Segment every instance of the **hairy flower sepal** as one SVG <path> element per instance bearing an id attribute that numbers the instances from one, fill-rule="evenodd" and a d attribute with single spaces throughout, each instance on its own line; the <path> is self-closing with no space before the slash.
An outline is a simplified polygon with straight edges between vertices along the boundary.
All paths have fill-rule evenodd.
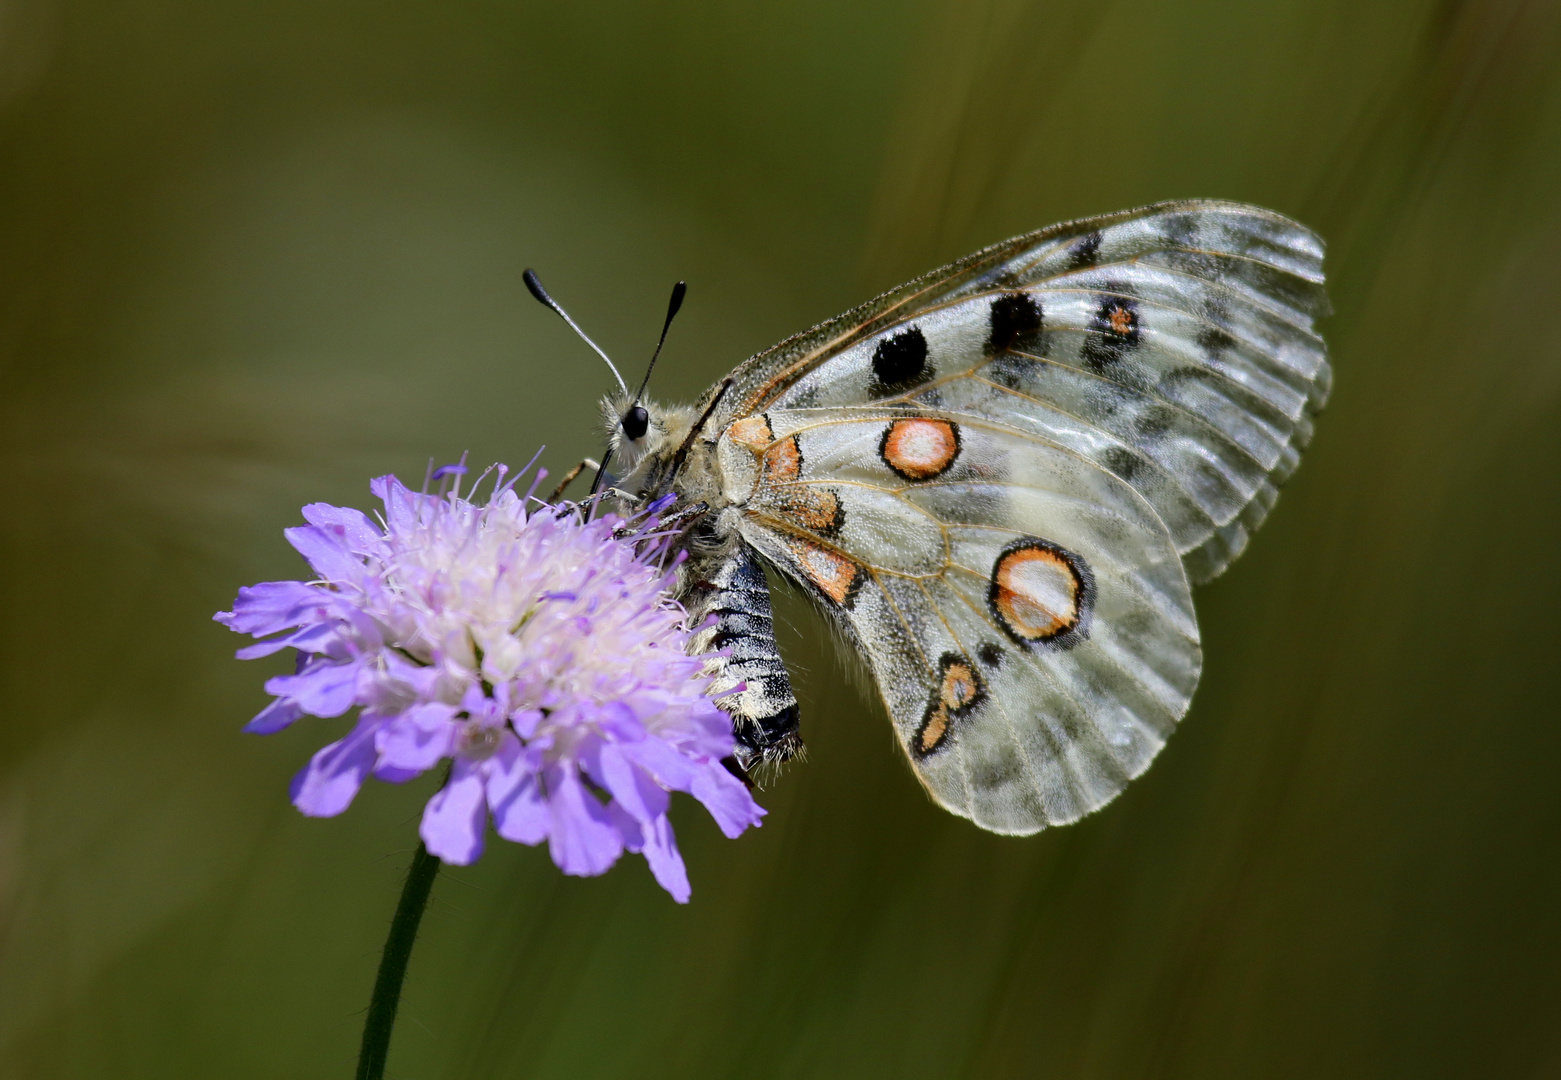
<path id="1" fill-rule="evenodd" d="M 489 818 L 500 837 L 529 845 L 547 840 L 555 863 L 569 874 L 600 874 L 626 851 L 643 853 L 658 882 L 681 902 L 690 889 L 667 815 L 672 791 L 686 792 L 705 805 L 727 837 L 759 823 L 764 812 L 720 762 L 734 752 L 729 720 L 711 701 L 702 657 L 688 655 L 688 616 L 668 593 L 672 580 L 652 518 L 626 522 L 609 514 L 593 520 L 575 504 L 551 505 L 515 494 L 500 467 L 493 496 L 480 505 L 468 495 L 415 493 L 389 475 L 370 485 L 385 507 L 379 524 L 355 510 L 315 503 L 303 509 L 307 525 L 285 531 L 318 580 L 270 582 L 241 590 L 233 609 L 215 617 L 234 630 L 265 639 L 237 654 L 250 659 L 290 647 L 298 651 L 298 670 L 266 682 L 275 699 L 246 728 L 255 733 L 277 732 L 304 715 L 330 718 L 360 708 L 353 730 L 315 755 L 292 783 L 293 802 L 305 815 L 330 817 L 346 809 L 368 776 L 401 783 L 449 760 L 449 780 L 426 805 L 420 831 L 429 851 L 450 863 L 468 864 L 480 855 Z"/>

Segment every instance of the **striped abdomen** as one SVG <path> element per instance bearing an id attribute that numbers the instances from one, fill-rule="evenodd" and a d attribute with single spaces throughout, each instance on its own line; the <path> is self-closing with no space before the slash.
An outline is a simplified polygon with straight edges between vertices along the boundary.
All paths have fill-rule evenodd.
<path id="1" fill-rule="evenodd" d="M 736 743 L 735 757 L 744 771 L 764 762 L 784 762 L 801 751 L 798 704 L 776 644 L 768 585 L 755 553 L 745 545 L 741 545 L 705 579 L 690 584 L 685 602 L 696 620 L 714 614 L 715 622 L 695 636 L 690 648 L 694 653 L 725 650 L 730 654 L 718 660 L 712 694 L 718 694 L 744 682 L 745 690 L 722 698 L 719 705 L 731 715 Z"/>

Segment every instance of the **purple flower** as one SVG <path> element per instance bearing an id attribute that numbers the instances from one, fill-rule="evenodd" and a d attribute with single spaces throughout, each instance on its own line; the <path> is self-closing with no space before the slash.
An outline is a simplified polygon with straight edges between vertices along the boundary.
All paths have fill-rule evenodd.
<path id="1" fill-rule="evenodd" d="M 308 525 L 284 531 L 317 575 L 316 580 L 268 582 L 240 590 L 233 610 L 214 617 L 230 629 L 264 639 L 236 654 L 245 659 L 297 649 L 298 670 L 265 683 L 274 699 L 245 730 L 275 733 L 305 714 L 329 718 L 360 709 L 354 729 L 316 754 L 292 782 L 292 801 L 307 816 L 332 816 L 346 809 L 368 775 L 400 783 L 449 759 L 449 780 L 425 807 L 420 832 L 429 850 L 447 863 L 468 864 L 480 856 L 489 817 L 500 837 L 532 845 L 547 839 L 554 862 L 567 874 L 600 875 L 626 850 L 643 853 L 658 882 L 681 903 L 691 892 L 667 815 L 671 791 L 685 791 L 704 804 L 728 838 L 759 822 L 764 812 L 721 763 L 735 748 L 728 718 L 709 697 L 704 657 L 687 655 L 688 615 L 667 592 L 673 581 L 651 519 L 627 523 L 609 514 L 592 520 L 578 504 L 551 505 L 515 494 L 499 466 L 494 496 L 480 505 L 468 494 L 418 494 L 388 475 L 370 485 L 385 507 L 378 524 L 356 510 L 315 503 L 302 509 Z"/>

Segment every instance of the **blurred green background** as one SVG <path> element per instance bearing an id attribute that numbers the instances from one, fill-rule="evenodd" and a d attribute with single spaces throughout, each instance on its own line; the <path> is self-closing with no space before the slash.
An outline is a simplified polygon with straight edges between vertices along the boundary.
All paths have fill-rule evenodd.
<path id="1" fill-rule="evenodd" d="M 804 603 L 782 602 L 812 757 L 765 793 L 765 828 L 732 843 L 690 804 L 675 816 L 695 887 L 691 906 L 672 904 L 636 857 L 599 880 L 562 879 L 544 851 L 495 842 L 478 866 L 441 875 L 414 962 L 390 1066 L 394 1077 L 1561 1077 L 1561 741 L 1557 704 L 1561 415 L 1561 6 L 1526 0 L 925 1 L 368 3 L 363 0 L 14 0 L 0 8 L 0 645 L 0 1076 L 34 1078 L 349 1077 L 365 1002 L 428 785 L 371 785 L 341 819 L 305 821 L 286 803 L 287 778 L 343 724 L 317 721 L 267 739 L 240 734 L 276 664 L 233 661 L 240 640 L 209 621 L 240 585 L 299 573 L 280 533 L 308 500 L 370 506 L 370 475 L 420 476 L 428 458 L 523 461 L 542 443 L 555 473 L 598 444 L 592 424 L 607 373 L 520 285 L 528 264 L 631 372 L 648 356 L 671 281 L 687 278 L 691 295 L 656 380 L 660 397 L 688 399 L 746 355 L 948 258 L 1055 220 L 1188 195 L 1251 200 L 1301 218 L 1329 239 L 1336 391 L 1310 454 L 1264 531 L 1232 573 L 1198 594 L 1208 665 L 1191 714 L 1152 770 L 1103 813 L 1025 841 L 989 836 L 929 805 L 900 759 L 881 713 L 847 682 Z"/>

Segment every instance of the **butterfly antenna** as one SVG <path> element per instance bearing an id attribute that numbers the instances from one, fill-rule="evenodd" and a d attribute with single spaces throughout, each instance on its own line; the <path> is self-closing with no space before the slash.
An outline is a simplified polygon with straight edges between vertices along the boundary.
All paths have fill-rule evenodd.
<path id="1" fill-rule="evenodd" d="M 671 323 L 681 308 L 687 289 L 685 281 L 678 281 L 673 287 L 664 323 L 656 349 L 648 366 L 643 380 L 634 398 L 633 404 L 638 404 L 643 397 L 653 370 L 666 339 Z"/>
<path id="2" fill-rule="evenodd" d="M 681 307 L 687 290 L 686 282 L 680 281 L 674 285 L 659 340 L 640 386 L 627 413 L 621 422 L 626 432 L 631 418 L 637 413 L 642 423 L 634 437 L 638 438 L 643 435 L 648 418 L 645 410 L 639 406 L 660 353 L 664 345 L 671 324 Z M 592 496 L 600 491 L 606 474 L 606 466 L 611 457 L 610 446 L 604 455 L 602 466 L 598 467 L 591 489 Z"/>
<path id="3" fill-rule="evenodd" d="M 622 392 L 627 395 L 627 387 L 619 371 L 604 351 L 586 335 L 568 314 L 546 291 L 534 271 L 528 268 L 523 272 L 523 280 L 533 297 L 560 316 L 580 338 L 600 356 L 612 372 Z M 680 294 L 676 299 L 681 300 Z"/>

